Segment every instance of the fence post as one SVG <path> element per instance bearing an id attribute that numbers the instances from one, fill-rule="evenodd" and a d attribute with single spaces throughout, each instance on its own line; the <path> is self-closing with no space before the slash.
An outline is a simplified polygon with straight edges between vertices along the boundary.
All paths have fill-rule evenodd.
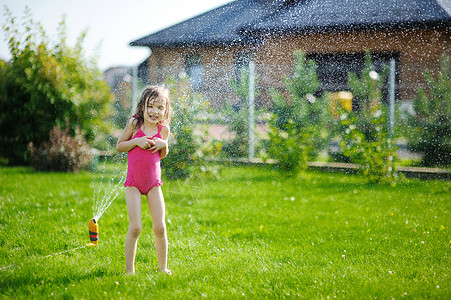
<path id="1" fill-rule="evenodd" d="M 388 84 L 389 94 L 389 130 L 390 137 L 393 137 L 394 133 L 395 111 L 395 78 L 396 72 L 395 67 L 396 67 L 394 58 L 392 58 L 391 60 L 390 58 L 389 71 L 389 80 Z"/>
<path id="2" fill-rule="evenodd" d="M 137 93 L 138 71 L 138 65 L 137 67 L 136 65 L 132 67 L 132 102 L 131 113 L 133 114 L 136 108 L 138 99 L 136 98 L 138 97 Z"/>
<path id="3" fill-rule="evenodd" d="M 255 124 L 254 118 L 255 86 L 255 65 L 252 59 L 249 62 L 249 160 L 253 159 L 255 150 L 254 147 L 254 130 Z"/>

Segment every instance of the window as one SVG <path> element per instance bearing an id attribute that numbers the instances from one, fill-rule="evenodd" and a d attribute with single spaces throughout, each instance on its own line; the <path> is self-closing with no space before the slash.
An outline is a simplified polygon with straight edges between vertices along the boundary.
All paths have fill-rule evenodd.
<path id="1" fill-rule="evenodd" d="M 349 87 L 347 83 L 349 73 L 353 72 L 359 75 L 364 67 L 365 53 L 361 52 L 359 53 L 339 53 L 317 54 L 311 54 L 307 55 L 307 59 L 311 59 L 317 62 L 318 67 L 317 70 L 318 78 L 321 84 L 321 88 L 320 92 L 328 91 L 332 92 L 341 91 L 348 91 Z M 396 65 L 395 81 L 396 89 L 395 93 L 398 95 L 399 74 L 400 66 L 399 68 L 400 57 L 399 53 L 393 52 L 380 52 L 371 54 L 373 67 L 375 72 L 381 73 L 385 66 L 388 66 L 391 59 L 394 58 Z M 382 93 L 384 102 L 388 102 L 388 101 L 387 78 L 383 85 Z M 353 107 L 358 108 L 358 103 L 353 103 Z"/>
<path id="2" fill-rule="evenodd" d="M 189 77 L 191 88 L 196 91 L 200 90 L 203 84 L 203 70 L 201 62 L 200 56 L 196 54 L 190 54 L 185 57 L 185 68 L 186 72 Z"/>

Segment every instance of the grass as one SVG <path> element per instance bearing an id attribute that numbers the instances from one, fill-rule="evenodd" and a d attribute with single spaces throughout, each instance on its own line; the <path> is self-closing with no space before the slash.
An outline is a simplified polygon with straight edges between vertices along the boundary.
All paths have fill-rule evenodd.
<path id="1" fill-rule="evenodd" d="M 295 177 L 284 177 L 274 170 L 250 167 L 229 167 L 219 180 L 165 181 L 163 188 L 166 202 L 169 243 L 169 266 L 175 274 L 171 277 L 158 273 L 149 212 L 143 200 L 143 230 L 138 245 L 135 276 L 124 276 L 124 243 L 128 222 L 123 192 L 99 220 L 99 247 L 75 249 L 88 243 L 88 222 L 92 215 L 92 182 L 102 184 L 98 174 L 86 173 L 75 174 L 36 173 L 26 168 L 0 168 L 0 298 L 112 299 L 127 298 L 181 299 L 190 298 L 349 298 L 353 299 L 378 298 L 451 298 L 450 276 L 451 209 L 450 182 L 410 180 L 395 187 L 366 185 L 364 179 L 354 175 L 307 172 Z"/>

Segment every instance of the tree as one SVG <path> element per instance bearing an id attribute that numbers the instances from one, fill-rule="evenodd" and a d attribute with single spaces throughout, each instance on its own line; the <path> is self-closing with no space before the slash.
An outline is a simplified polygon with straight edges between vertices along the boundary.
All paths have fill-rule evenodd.
<path id="1" fill-rule="evenodd" d="M 304 52 L 299 51 L 294 53 L 294 71 L 292 76 L 285 79 L 285 85 L 289 94 L 289 98 L 287 101 L 282 93 L 275 89 L 270 90 L 273 103 L 273 112 L 272 117 L 269 122 L 269 142 L 268 151 L 270 156 L 278 160 L 280 166 L 283 170 L 294 171 L 307 167 L 307 162 L 315 158 L 322 149 L 327 145 L 329 134 L 326 126 L 330 117 L 328 108 L 327 95 L 323 95 L 323 97 L 314 97 L 321 85 L 316 74 L 317 64 L 312 60 L 306 60 Z"/>
<path id="2" fill-rule="evenodd" d="M 423 88 L 419 88 L 413 103 L 414 114 L 408 117 L 408 122 L 410 130 L 408 137 L 408 146 L 411 151 L 422 154 L 422 163 L 426 166 L 449 166 L 451 163 L 451 66 L 449 57 L 442 55 L 440 62 L 440 68 L 435 79 L 432 73 L 428 69 L 424 73 L 424 78 L 427 85 Z"/>
<path id="3" fill-rule="evenodd" d="M 58 39 L 55 43 L 51 43 L 42 26 L 32 20 L 30 9 L 26 9 L 23 23 L 19 24 L 6 7 L 6 21 L 3 27 L 12 57 L 11 62 L 0 62 L 0 130 L 2 134 L 0 138 L 0 158 L 10 164 L 19 164 L 30 163 L 27 146 L 31 141 L 37 148 L 49 139 L 49 132 L 57 125 L 68 128 L 73 136 L 78 126 L 89 143 L 95 143 L 101 136 L 106 136 L 106 132 L 111 127 L 107 125 L 107 116 L 112 112 L 111 105 L 114 99 L 106 83 L 100 79 L 102 75 L 95 65 L 95 59 L 87 60 L 83 57 L 82 45 L 87 32 L 82 33 L 73 48 L 67 45 L 64 17 L 58 27 Z"/>
<path id="4" fill-rule="evenodd" d="M 388 109 L 382 102 L 382 98 L 381 87 L 384 80 L 386 71 L 383 71 L 379 79 L 372 78 L 372 62 L 370 54 L 367 52 L 365 58 L 365 65 L 359 77 L 354 73 L 349 73 L 348 82 L 350 89 L 360 106 L 359 110 L 350 112 L 343 109 L 340 122 L 341 128 L 342 140 L 340 144 L 344 155 L 348 156 L 352 162 L 358 164 L 360 173 L 366 177 L 369 183 L 375 183 L 384 182 L 395 184 L 398 178 L 395 172 L 396 147 L 394 141 L 394 137 L 390 137 L 388 119 Z"/>

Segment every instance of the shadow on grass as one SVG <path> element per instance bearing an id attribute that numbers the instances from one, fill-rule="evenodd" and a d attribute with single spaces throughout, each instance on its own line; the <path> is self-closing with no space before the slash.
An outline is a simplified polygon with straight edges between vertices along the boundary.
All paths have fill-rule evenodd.
<path id="1" fill-rule="evenodd" d="M 101 277 L 121 275 L 118 272 L 108 271 L 106 267 L 99 267 L 84 273 L 76 273 L 69 270 L 56 272 L 50 278 L 48 274 L 35 273 L 31 271 L 27 272 L 22 271 L 19 273 L 14 272 L 15 266 L 10 267 L 14 271 L 9 271 L 11 274 L 5 278 L 0 278 L 0 285 L 2 289 L 1 295 L 16 296 L 15 291 L 20 288 L 28 286 L 37 287 L 50 284 L 52 285 L 65 286 L 86 280 L 90 280 Z M 2 270 L 1 272 L 8 272 L 8 271 Z"/>
<path id="2" fill-rule="evenodd" d="M 30 174 L 37 173 L 30 167 L 0 167 L 0 175 L 11 175 Z"/>

